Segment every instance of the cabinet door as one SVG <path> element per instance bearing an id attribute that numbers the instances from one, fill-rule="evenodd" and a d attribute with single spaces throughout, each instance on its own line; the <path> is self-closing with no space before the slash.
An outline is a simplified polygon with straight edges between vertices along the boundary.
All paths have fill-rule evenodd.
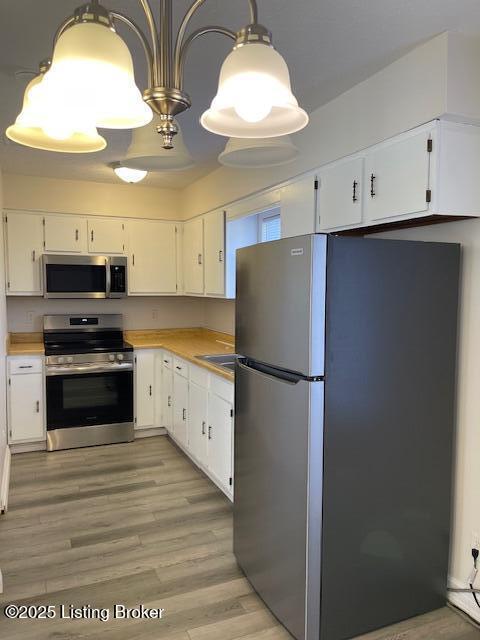
<path id="1" fill-rule="evenodd" d="M 318 231 L 325 231 L 337 228 L 354 226 L 362 223 L 362 197 L 364 158 L 356 158 L 346 160 L 326 169 L 322 170 L 319 176 L 318 203 Z"/>
<path id="2" fill-rule="evenodd" d="M 312 176 L 308 176 L 287 185 L 281 190 L 281 230 L 282 238 L 290 237 L 314 233 L 315 227 L 317 194 L 316 185 L 316 178 Z"/>
<path id="3" fill-rule="evenodd" d="M 31 294 L 42 295 L 41 258 L 43 251 L 43 218 L 38 215 L 22 213 L 10 213 L 7 218 L 6 230 L 7 294 Z"/>
<path id="4" fill-rule="evenodd" d="M 146 428 L 154 426 L 154 412 L 155 406 L 154 399 L 155 379 L 154 375 L 155 369 L 155 356 L 153 351 L 138 351 L 136 354 L 136 367 L 135 371 L 136 389 L 136 428 Z"/>
<path id="5" fill-rule="evenodd" d="M 163 426 L 163 353 L 160 351 L 156 351 L 154 355 L 155 366 L 154 379 L 154 423 L 157 428 Z"/>
<path id="6" fill-rule="evenodd" d="M 184 291 L 188 294 L 203 294 L 204 290 L 204 261 L 203 256 L 204 252 L 203 231 L 203 218 L 198 218 L 184 223 L 184 232 L 183 243 L 184 249 L 183 254 L 184 274 Z"/>
<path id="7" fill-rule="evenodd" d="M 88 221 L 88 250 L 90 253 L 103 254 L 123 254 L 125 249 L 125 240 L 124 235 L 125 226 L 124 222 L 115 219 L 107 220 L 92 219 Z"/>
<path id="8" fill-rule="evenodd" d="M 43 379 L 43 374 L 14 375 L 10 376 L 9 395 L 9 443 L 34 441 L 45 439 L 44 420 Z"/>
<path id="9" fill-rule="evenodd" d="M 173 374 L 172 369 L 163 365 L 162 378 L 162 419 L 161 426 L 165 427 L 169 433 L 173 433 Z"/>
<path id="10" fill-rule="evenodd" d="M 365 170 L 366 182 L 365 205 L 366 221 L 380 220 L 428 211 L 428 201 L 430 155 L 428 148 L 429 131 L 422 132 L 396 139 L 378 147 L 366 155 L 366 166 Z"/>
<path id="11" fill-rule="evenodd" d="M 231 487 L 232 469 L 232 442 L 233 420 L 233 408 L 232 404 L 215 395 L 210 392 L 208 403 L 208 468 L 217 481 L 224 487 Z"/>
<path id="12" fill-rule="evenodd" d="M 174 372 L 173 377 L 173 430 L 174 436 L 178 442 L 184 446 L 187 446 L 187 431 L 188 409 L 188 380 L 180 375 L 175 373 Z"/>
<path id="13" fill-rule="evenodd" d="M 204 252 L 205 274 L 205 293 L 208 295 L 217 295 L 221 296 L 225 295 L 225 211 L 217 211 L 204 216 Z"/>
<path id="14" fill-rule="evenodd" d="M 170 294 L 176 294 L 177 288 L 176 261 L 176 224 L 152 221 L 131 221 L 128 226 L 129 232 L 129 290 L 131 294 L 141 295 Z"/>
<path id="15" fill-rule="evenodd" d="M 86 237 L 87 225 L 86 219 L 76 216 L 65 215 L 65 216 L 49 215 L 45 217 L 45 251 L 50 252 L 87 252 L 87 241 Z"/>
<path id="16" fill-rule="evenodd" d="M 207 421 L 208 393 L 207 389 L 191 382 L 189 390 L 189 409 L 188 432 L 188 447 L 191 454 L 196 460 L 202 464 L 207 465 Z"/>

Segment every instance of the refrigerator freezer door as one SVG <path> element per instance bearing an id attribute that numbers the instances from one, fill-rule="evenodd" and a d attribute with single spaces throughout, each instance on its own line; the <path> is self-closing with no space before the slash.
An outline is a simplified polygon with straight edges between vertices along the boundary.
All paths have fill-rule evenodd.
<path id="1" fill-rule="evenodd" d="M 237 254 L 236 348 L 238 353 L 255 360 L 307 376 L 322 376 L 324 372 L 324 344 L 326 256 L 327 235 L 307 235 L 256 245 L 239 250 Z"/>
<path id="2" fill-rule="evenodd" d="M 318 640 L 319 632 L 320 570 L 323 438 L 323 383 L 301 380 L 294 384 L 239 364 L 236 371 L 235 466 L 234 551 L 238 561 L 252 585 L 271 610 L 297 640 Z"/>

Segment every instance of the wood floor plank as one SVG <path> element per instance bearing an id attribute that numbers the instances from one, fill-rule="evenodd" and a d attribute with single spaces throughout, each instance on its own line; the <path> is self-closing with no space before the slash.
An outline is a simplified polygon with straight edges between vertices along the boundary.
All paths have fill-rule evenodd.
<path id="1" fill-rule="evenodd" d="M 232 510 L 229 500 L 164 436 L 124 444 L 53 453 L 39 452 L 15 455 L 12 462 L 12 488 L 9 514 L 0 518 L 0 566 L 3 571 L 5 591 L 0 596 L 0 638 L 8 640 L 284 640 L 291 638 L 254 592 L 239 568 L 232 552 Z M 163 620 L 48 620 L 44 621 L 8 620 L 3 613 L 3 605 L 12 602 L 19 604 L 89 605 L 111 611 L 115 603 L 131 607 L 141 605 L 166 609 Z M 480 632 L 447 608 L 364 636 L 356 640 L 480 640 Z"/>

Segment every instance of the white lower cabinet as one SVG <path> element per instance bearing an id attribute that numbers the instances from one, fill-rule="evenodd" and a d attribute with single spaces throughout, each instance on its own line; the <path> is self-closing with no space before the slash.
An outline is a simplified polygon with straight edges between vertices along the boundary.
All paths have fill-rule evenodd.
<path id="1" fill-rule="evenodd" d="M 190 416 L 188 428 L 189 432 L 188 443 L 189 450 L 193 458 L 200 463 L 205 463 L 207 459 L 207 437 L 208 405 L 208 390 L 191 381 L 189 391 L 189 414 Z"/>
<path id="2" fill-rule="evenodd" d="M 45 440 L 45 415 L 43 361 L 41 356 L 35 357 L 29 356 L 28 358 L 18 357 L 8 357 L 9 376 L 8 381 L 8 438 L 9 444 L 18 444 Z"/>
<path id="3" fill-rule="evenodd" d="M 142 429 L 155 427 L 155 398 L 154 394 L 155 388 L 155 352 L 152 350 L 139 350 L 135 356 L 135 429 Z"/>
<path id="4" fill-rule="evenodd" d="M 234 384 L 165 350 L 136 350 L 136 429 L 143 429 L 164 427 L 177 444 L 211 479 L 227 496 L 233 499 L 233 416 Z"/>
<path id="5" fill-rule="evenodd" d="M 176 440 L 183 446 L 187 446 L 187 425 L 188 411 L 189 389 L 188 380 L 178 373 L 173 373 L 173 433 Z"/>

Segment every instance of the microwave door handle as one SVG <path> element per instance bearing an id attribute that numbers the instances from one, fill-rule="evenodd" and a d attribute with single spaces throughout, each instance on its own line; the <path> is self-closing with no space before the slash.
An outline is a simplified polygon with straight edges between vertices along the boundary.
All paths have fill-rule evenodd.
<path id="1" fill-rule="evenodd" d="M 109 258 L 106 258 L 106 298 L 110 298 L 111 296 L 111 262 Z"/>

